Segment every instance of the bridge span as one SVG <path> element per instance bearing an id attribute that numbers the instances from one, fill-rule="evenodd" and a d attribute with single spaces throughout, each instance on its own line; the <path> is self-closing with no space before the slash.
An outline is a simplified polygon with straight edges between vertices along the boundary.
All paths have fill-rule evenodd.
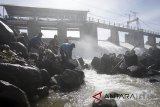
<path id="1" fill-rule="evenodd" d="M 155 32 L 142 29 L 138 29 L 130 27 L 130 28 L 126 26 L 118 24 L 112 24 L 109 22 L 107 23 L 98 19 L 96 21 L 91 18 L 87 17 L 88 11 L 68 10 L 53 9 L 47 8 L 27 7 L 23 6 L 3 5 L 1 5 L 5 8 L 8 15 L 5 18 L 8 25 L 14 26 L 18 29 L 27 29 L 28 31 L 29 38 L 30 38 L 39 32 L 44 29 L 47 30 L 57 30 L 58 34 L 59 41 L 62 43 L 67 37 L 67 30 L 80 31 L 80 39 L 89 42 L 95 43 L 95 45 L 98 44 L 98 39 L 97 28 L 101 28 L 108 29 L 111 31 L 111 35 L 109 39 L 108 40 L 117 45 L 119 45 L 119 32 L 127 32 L 129 33 L 125 35 L 125 42 L 129 43 L 135 46 L 139 46 L 143 47 L 144 45 L 144 35 L 149 37 L 148 38 L 148 43 L 152 46 L 156 46 L 156 38 L 160 38 L 160 34 Z M 90 38 L 88 39 L 85 38 Z"/>

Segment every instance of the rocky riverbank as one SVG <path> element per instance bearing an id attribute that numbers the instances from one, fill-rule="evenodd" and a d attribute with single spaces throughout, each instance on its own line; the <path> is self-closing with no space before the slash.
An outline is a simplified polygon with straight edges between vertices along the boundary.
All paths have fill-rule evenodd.
<path id="1" fill-rule="evenodd" d="M 0 106 L 7 107 L 30 107 L 30 104 L 37 102 L 40 99 L 44 97 L 48 96 L 50 90 L 71 91 L 79 87 L 80 87 L 80 85 L 84 83 L 84 76 L 83 69 L 84 63 L 79 63 L 84 61 L 82 60 L 84 59 L 77 60 L 79 59 L 71 59 L 65 62 L 62 62 L 60 56 L 54 54 L 51 50 L 43 48 L 39 49 L 39 53 L 28 53 L 27 47 L 26 47 L 25 43 L 19 41 L 19 39 L 16 39 L 16 35 L 11 28 L 4 23 L 0 21 L 0 76 Z M 22 38 L 24 42 L 25 41 L 25 37 L 20 37 Z"/>

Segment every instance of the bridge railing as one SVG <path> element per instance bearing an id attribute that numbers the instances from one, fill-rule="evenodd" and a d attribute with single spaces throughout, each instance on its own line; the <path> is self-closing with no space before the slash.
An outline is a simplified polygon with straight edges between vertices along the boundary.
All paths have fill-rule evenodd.
<path id="1" fill-rule="evenodd" d="M 118 27 L 122 28 L 131 29 L 129 30 L 143 31 L 143 32 L 157 35 L 160 35 L 160 33 L 158 32 L 153 31 L 145 29 L 133 27 L 134 26 L 128 26 L 120 23 L 116 23 L 114 22 L 108 21 L 101 19 L 94 18 L 92 17 L 88 17 L 87 19 L 87 23 L 88 22 L 99 24 L 105 25 Z"/>

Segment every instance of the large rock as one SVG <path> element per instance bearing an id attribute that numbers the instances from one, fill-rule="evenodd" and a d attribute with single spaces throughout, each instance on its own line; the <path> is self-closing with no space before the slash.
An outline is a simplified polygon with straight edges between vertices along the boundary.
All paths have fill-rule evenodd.
<path id="1" fill-rule="evenodd" d="M 69 69 L 74 70 L 77 66 L 78 68 L 78 63 L 76 59 L 70 59 L 66 61 L 63 65 L 64 69 Z"/>
<path id="2" fill-rule="evenodd" d="M 2 80 L 12 83 L 12 84 L 17 86 L 23 90 L 24 91 L 25 91 L 28 96 L 32 96 L 37 94 L 37 88 L 40 87 L 46 83 L 48 82 L 46 81 L 50 79 L 45 80 L 47 79 L 45 78 L 48 78 L 47 74 L 45 72 L 47 71 L 42 70 L 42 71 L 35 67 L 22 66 L 17 64 L 1 63 L 0 66 L 0 80 Z"/>
<path id="3" fill-rule="evenodd" d="M 133 77 L 145 77 L 147 75 L 147 71 L 145 67 L 139 66 L 131 66 L 127 68 L 128 72 L 127 70 L 127 74 Z"/>
<path id="4" fill-rule="evenodd" d="M 62 64 L 61 64 L 59 59 L 52 51 L 48 50 L 44 50 L 43 52 L 40 52 L 39 58 L 37 62 L 37 66 L 42 69 L 45 69 L 49 72 L 50 76 L 54 76 L 56 74 L 62 74 L 64 69 L 62 66 Z"/>
<path id="5" fill-rule="evenodd" d="M 17 53 L 21 53 L 21 57 L 27 58 L 28 56 L 28 51 L 26 46 L 19 42 L 13 42 L 9 44 L 10 48 L 12 51 L 16 51 Z"/>
<path id="6" fill-rule="evenodd" d="M 149 79 L 149 82 L 152 83 L 160 82 L 159 80 L 155 79 Z"/>
<path id="7" fill-rule="evenodd" d="M 117 107 L 117 103 L 116 103 L 115 98 L 116 98 L 115 96 L 117 96 L 118 95 L 118 93 L 112 92 L 111 93 L 105 95 L 105 96 L 101 96 L 100 100 L 94 100 L 92 104 L 92 107 Z M 107 95 L 111 95 L 111 97 Z M 107 96 L 107 97 L 106 97 Z M 109 97 L 109 98 L 108 98 Z"/>
<path id="8" fill-rule="evenodd" d="M 24 91 L 23 91 L 19 88 L 7 82 L 0 80 L 0 107 L 30 107 L 28 100 Z"/>
<path id="9" fill-rule="evenodd" d="M 41 81 L 41 86 L 49 86 L 49 82 L 51 79 L 51 77 L 46 69 L 40 69 Z"/>
<path id="10" fill-rule="evenodd" d="M 84 75 L 83 71 L 73 70 L 66 69 L 63 73 L 63 74 L 57 77 L 56 78 L 57 81 L 61 88 L 61 90 L 62 90 L 66 91 L 71 90 L 75 88 L 78 88 L 84 81 Z"/>
<path id="11" fill-rule="evenodd" d="M 97 57 L 94 57 L 91 63 L 92 67 L 97 70 L 98 70 L 100 65 L 101 59 Z"/>
<path id="12" fill-rule="evenodd" d="M 134 51 L 133 50 L 131 51 L 126 51 L 125 56 L 124 54 L 124 59 L 125 63 L 127 66 L 128 67 L 134 65 L 138 65 L 138 58 Z"/>
<path id="13" fill-rule="evenodd" d="M 63 68 L 60 62 L 56 60 L 55 61 L 51 60 L 43 60 L 45 61 L 40 62 L 42 61 L 38 62 L 37 66 L 42 69 L 45 69 L 49 72 L 50 76 L 54 76 L 56 74 L 62 74 L 63 72 Z"/>
<path id="14" fill-rule="evenodd" d="M 95 57 L 94 58 L 91 63 L 91 65 L 92 65 L 94 69 L 96 69 L 98 73 L 110 74 L 114 74 L 117 72 L 112 72 L 113 67 L 117 64 L 118 60 L 119 59 L 117 59 L 115 54 L 108 54 L 110 55 L 104 54 L 101 58 Z"/>
<path id="15" fill-rule="evenodd" d="M 7 25 L 1 21 L 0 22 L 0 45 L 7 44 L 12 43 L 10 42 L 15 42 L 16 40 L 14 36 L 15 36 L 13 30 Z"/>
<path id="16" fill-rule="evenodd" d="M 137 57 L 139 58 L 140 65 L 141 64 L 147 67 L 154 64 L 155 63 L 153 57 L 149 54 L 146 52 L 144 52 L 141 56 Z"/>
<path id="17" fill-rule="evenodd" d="M 10 50 L 10 49 L 9 45 L 3 44 L 5 45 L 0 45 L 0 52 L 5 51 L 3 50 L 8 51 Z"/>
<path id="18" fill-rule="evenodd" d="M 112 60 L 110 56 L 111 55 L 104 54 L 101 59 L 99 71 L 101 73 L 110 74 L 112 69 Z"/>
<path id="19" fill-rule="evenodd" d="M 17 38 L 17 42 L 21 42 L 23 44 L 27 47 L 28 47 L 28 43 L 24 36 L 19 36 L 21 37 Z"/>
<path id="20" fill-rule="evenodd" d="M 92 105 L 92 107 L 117 107 L 116 101 L 113 99 L 104 99 L 101 101 L 97 101 L 99 102 L 94 101 Z"/>

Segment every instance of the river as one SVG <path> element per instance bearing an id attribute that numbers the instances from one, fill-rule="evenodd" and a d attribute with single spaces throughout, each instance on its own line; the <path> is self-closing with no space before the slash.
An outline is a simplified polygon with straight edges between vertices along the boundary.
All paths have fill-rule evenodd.
<path id="1" fill-rule="evenodd" d="M 118 107 L 160 107 L 160 83 L 149 83 L 149 78 L 134 78 L 126 75 L 115 75 L 97 74 L 97 72 L 91 69 L 92 70 L 84 70 L 85 76 L 85 82 L 79 89 L 72 92 L 67 93 L 59 92 L 55 92 L 51 90 L 50 91 L 50 95 L 46 98 L 45 98 L 40 101 L 35 105 L 32 107 L 91 107 L 93 100 L 94 100 L 92 96 L 96 94 L 97 93 L 102 92 L 103 96 L 106 93 L 112 92 L 116 92 L 124 95 L 125 94 L 134 95 L 134 97 L 128 99 L 124 98 L 116 99 L 116 100 Z M 121 47 L 116 46 L 108 42 L 106 43 L 102 41 L 100 43 L 99 41 L 99 46 L 104 50 L 96 53 L 95 51 L 93 56 L 100 56 L 104 53 L 110 52 L 112 53 L 113 52 L 117 54 L 122 53 L 124 53 L 126 49 L 125 46 L 130 49 L 133 47 L 126 44 L 122 44 L 123 48 Z M 87 56 L 83 56 L 87 60 L 85 60 L 88 64 L 91 60 L 91 58 L 86 58 L 89 56 L 85 55 Z M 141 54 L 143 50 L 137 48 L 135 52 Z M 160 76 L 156 76 L 152 77 L 149 77 L 152 78 L 156 78 L 160 80 Z M 73 55 L 78 55 L 77 50 L 75 50 Z M 82 56 L 82 53 L 86 53 L 84 51 L 78 54 Z"/>

